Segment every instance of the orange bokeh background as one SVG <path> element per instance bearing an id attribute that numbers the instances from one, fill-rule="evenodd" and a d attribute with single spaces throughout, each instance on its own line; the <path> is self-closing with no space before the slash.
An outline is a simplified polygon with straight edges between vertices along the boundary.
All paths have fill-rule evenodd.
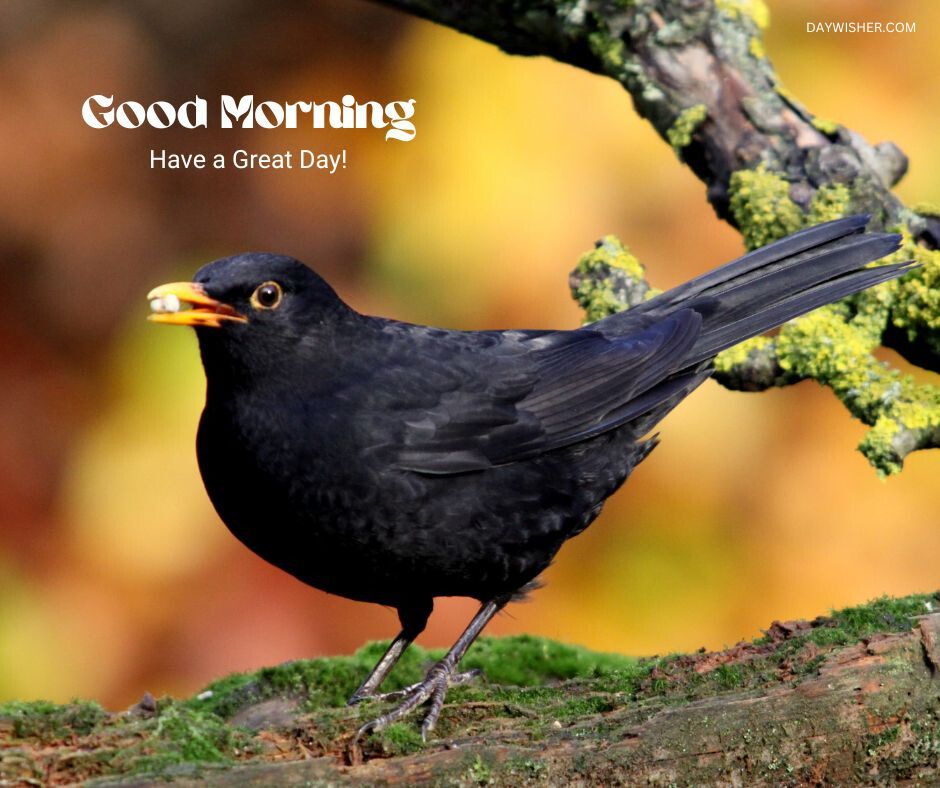
<path id="1" fill-rule="evenodd" d="M 13 0 L 0 12 L 0 265 L 6 286 L 0 331 L 0 699 L 94 697 L 117 709 L 144 693 L 190 693 L 222 673 L 308 656 L 346 652 L 397 630 L 394 612 L 327 596 L 269 567 L 234 541 L 212 512 L 197 472 L 192 441 L 205 385 L 190 331 L 157 327 L 144 321 L 149 286 L 191 274 L 205 260 L 249 249 L 287 252 L 312 264 L 357 308 L 402 319 L 464 328 L 577 326 L 580 316 L 567 292 L 567 273 L 596 237 L 613 232 L 632 247 L 658 287 L 669 287 L 741 252 L 739 235 L 713 216 L 700 184 L 634 110 L 617 84 L 546 59 L 513 58 L 469 37 L 362 2 L 288 3 L 261 11 L 251 3 L 194 3 L 147 13 L 148 4 L 42 5 Z M 662 425 L 662 443 L 592 527 L 562 550 L 541 591 L 494 622 L 490 633 L 531 632 L 603 649 L 641 654 L 720 646 L 755 634 L 773 618 L 811 615 L 878 595 L 932 590 L 940 586 L 940 454 L 915 453 L 901 475 L 882 483 L 854 447 L 864 433 L 829 392 L 811 383 L 755 395 L 731 393 L 709 382 Z M 844 123 L 873 142 L 892 139 L 909 155 L 912 168 L 898 190 L 904 200 L 940 202 L 937 134 L 940 5 L 912 0 L 872 2 L 774 2 L 766 49 L 788 88 L 815 113 Z M 153 102 L 252 93 L 259 99 L 417 99 L 416 140 L 386 143 L 379 131 L 218 130 L 170 130 L 89 129 L 80 119 L 81 102 L 94 92 Z M 150 148 L 179 152 L 271 152 L 300 147 L 347 153 L 348 167 L 332 175 L 308 171 L 153 171 L 148 166 Z M 806 22 L 822 19 L 916 21 L 916 34 L 807 34 Z M 474 607 L 467 600 L 442 600 L 421 643 L 448 645 Z"/>

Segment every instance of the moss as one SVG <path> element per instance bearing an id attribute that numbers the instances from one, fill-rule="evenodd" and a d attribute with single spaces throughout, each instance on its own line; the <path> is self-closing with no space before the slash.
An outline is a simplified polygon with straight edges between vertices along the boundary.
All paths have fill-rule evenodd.
<path id="1" fill-rule="evenodd" d="M 234 756 L 237 745 L 247 738 L 246 734 L 228 725 L 218 715 L 192 710 L 180 704 L 171 704 L 159 713 L 154 733 L 157 740 L 162 741 L 166 746 L 157 749 L 154 753 L 141 758 L 137 764 L 138 770 L 145 771 L 156 765 L 162 766 L 172 763 L 197 762 L 216 763 L 226 762 Z"/>
<path id="2" fill-rule="evenodd" d="M 537 758 L 516 756 L 507 759 L 504 771 L 511 777 L 518 777 L 524 780 L 540 780 L 546 778 L 549 770 L 549 764 L 545 761 Z"/>
<path id="3" fill-rule="evenodd" d="M 832 184 L 822 186 L 817 190 L 810 203 L 806 221 L 809 226 L 841 218 L 849 214 L 851 197 L 848 187 L 842 184 Z"/>
<path id="4" fill-rule="evenodd" d="M 722 12 L 734 18 L 745 17 L 751 19 L 758 29 L 766 29 L 770 22 L 770 14 L 768 6 L 764 0 L 716 0 L 716 7 Z"/>
<path id="5" fill-rule="evenodd" d="M 573 297 L 586 313 L 586 322 L 594 322 L 652 297 L 660 292 L 650 287 L 646 281 L 644 268 L 633 254 L 615 236 L 609 235 L 597 242 L 594 249 L 581 256 L 571 276 L 570 283 Z"/>
<path id="6" fill-rule="evenodd" d="M 186 708 L 228 719 L 243 708 L 273 697 L 294 697 L 305 709 L 344 708 L 347 700 L 387 647 L 387 643 L 370 643 L 351 656 L 300 660 L 246 674 L 235 674 L 213 683 L 195 697 L 185 702 Z M 636 659 L 614 654 L 603 654 L 537 637 L 521 635 L 507 638 L 482 638 L 473 645 L 461 664 L 464 669 L 481 669 L 490 683 L 523 688 L 580 677 L 607 678 L 612 686 L 625 686 L 646 669 Z M 443 656 L 443 650 L 427 650 L 413 645 L 405 653 L 383 686 L 383 690 L 391 691 L 419 681 L 427 666 Z M 469 697 L 481 690 L 470 686 L 456 688 L 451 692 Z M 525 702 L 526 698 L 512 692 L 505 699 L 511 702 Z"/>
<path id="7" fill-rule="evenodd" d="M 700 103 L 685 109 L 681 112 L 673 124 L 666 132 L 667 139 L 677 153 L 683 148 L 690 144 L 694 132 L 704 121 L 707 116 L 707 108 L 705 104 Z"/>
<path id="8" fill-rule="evenodd" d="M 940 205 L 928 202 L 918 202 L 911 207 L 913 211 L 923 216 L 934 217 L 940 217 Z"/>
<path id="9" fill-rule="evenodd" d="M 387 647 L 387 643 L 376 642 L 368 644 L 350 656 L 295 661 L 245 674 L 233 674 L 207 686 L 203 692 L 186 702 L 189 708 L 229 718 L 243 708 L 272 697 L 291 697 L 307 708 L 342 707 L 377 661 Z M 387 681 L 385 689 L 394 690 L 419 680 L 423 674 L 424 663 L 440 656 L 440 652 L 429 653 L 418 647 L 411 647 L 404 655 Z"/>
<path id="10" fill-rule="evenodd" d="M 812 119 L 812 125 L 820 132 L 828 136 L 835 135 L 840 125 L 835 121 L 817 116 Z"/>
<path id="11" fill-rule="evenodd" d="M 493 784 L 493 767 L 488 759 L 484 759 L 481 755 L 477 754 L 470 763 L 465 772 L 466 781 L 470 784 L 483 786 Z"/>
<path id="12" fill-rule="evenodd" d="M 763 164 L 752 170 L 739 170 L 732 173 L 729 184 L 730 209 L 736 224 L 741 231 L 748 249 L 758 248 L 798 230 L 803 226 L 803 213 L 789 195 L 789 183 L 781 176 L 771 172 Z"/>
<path id="13" fill-rule="evenodd" d="M 0 704 L 0 719 L 11 721 L 13 736 L 19 739 L 34 738 L 43 741 L 52 741 L 75 735 L 82 736 L 88 734 L 109 716 L 96 702 L 76 701 L 63 705 L 41 701 L 16 701 Z"/>
<path id="14" fill-rule="evenodd" d="M 743 680 L 741 667 L 733 664 L 725 664 L 719 666 L 714 672 L 717 679 L 721 687 L 725 689 L 734 689 L 741 685 Z"/>
<path id="15" fill-rule="evenodd" d="M 461 664 L 464 669 L 481 669 L 491 683 L 528 687 L 579 677 L 622 679 L 625 675 L 642 669 L 637 659 L 615 654 L 605 654 L 528 635 L 498 638 L 481 638 L 470 650 Z"/>
<path id="16" fill-rule="evenodd" d="M 426 746 L 419 729 L 413 724 L 409 722 L 397 722 L 378 732 L 370 734 L 369 741 L 370 745 L 379 749 L 383 755 L 390 757 L 412 754 L 421 750 Z"/>
<path id="17" fill-rule="evenodd" d="M 840 628 L 851 641 L 868 637 L 877 633 L 896 633 L 907 632 L 916 626 L 916 618 L 930 612 L 940 600 L 940 593 L 918 594 L 900 598 L 881 597 L 862 605 L 849 607 L 833 612 L 831 616 L 832 626 Z"/>
<path id="18" fill-rule="evenodd" d="M 610 711 L 616 706 L 609 695 L 591 695 L 566 701 L 559 707 L 554 710 L 554 715 L 560 722 L 567 722 Z"/>

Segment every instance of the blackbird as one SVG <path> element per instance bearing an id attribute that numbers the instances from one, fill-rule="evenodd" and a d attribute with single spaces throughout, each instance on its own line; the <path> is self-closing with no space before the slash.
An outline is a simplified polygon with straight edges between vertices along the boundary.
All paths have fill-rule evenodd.
<path id="1" fill-rule="evenodd" d="M 206 399 L 197 434 L 198 463 L 209 497 L 227 528 L 253 552 L 311 586 L 348 598 L 397 608 L 402 630 L 349 702 L 375 697 L 401 702 L 359 730 L 378 730 L 427 702 L 422 736 L 434 729 L 448 688 L 475 675 L 458 671 L 458 663 L 494 613 L 530 588 L 566 540 L 584 530 L 658 440 L 648 432 L 709 375 L 715 354 L 815 308 L 910 271 L 909 263 L 864 267 L 899 248 L 899 235 L 863 232 L 869 217 L 855 216 L 804 229 L 622 312 L 573 330 L 448 330 L 360 314 L 344 303 L 322 278 L 294 258 L 264 253 L 241 254 L 206 264 L 190 282 L 167 284 L 151 291 L 152 321 L 195 327 L 207 381 Z M 482 605 L 456 643 L 420 682 L 397 693 L 376 694 L 384 678 L 426 624 L 436 596 L 466 596 Z"/>

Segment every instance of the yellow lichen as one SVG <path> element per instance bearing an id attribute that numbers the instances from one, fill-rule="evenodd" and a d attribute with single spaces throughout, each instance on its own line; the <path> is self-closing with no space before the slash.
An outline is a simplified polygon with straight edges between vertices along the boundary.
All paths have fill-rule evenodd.
<path id="1" fill-rule="evenodd" d="M 707 106 L 701 103 L 685 109 L 681 112 L 673 124 L 667 131 L 667 139 L 677 153 L 691 142 L 692 135 L 707 117 Z"/>
<path id="2" fill-rule="evenodd" d="M 829 119 L 818 117 L 814 117 L 811 122 L 814 127 L 822 133 L 828 135 L 832 135 L 836 133 L 839 127 L 838 123 Z"/>
<path id="3" fill-rule="evenodd" d="M 940 429 L 940 390 L 927 384 L 917 385 L 914 380 L 874 358 L 870 352 L 878 343 L 886 321 L 887 309 L 879 294 L 898 286 L 892 281 L 864 293 L 863 309 L 847 321 L 843 304 L 829 305 L 793 321 L 782 328 L 776 343 L 777 359 L 782 369 L 804 378 L 811 378 L 831 388 L 855 416 L 873 427 L 858 447 L 882 477 L 899 471 L 905 454 L 915 446 L 902 447 L 902 441 L 917 441 L 916 432 Z"/>
<path id="4" fill-rule="evenodd" d="M 872 351 L 878 346 L 889 321 L 940 355 L 940 251 L 926 249 L 915 241 L 906 227 L 901 227 L 902 247 L 876 264 L 896 263 L 913 260 L 921 266 L 898 280 L 892 280 L 811 312 L 784 325 L 776 338 L 757 336 L 721 353 L 714 361 L 715 372 L 733 382 L 742 374 L 747 388 L 748 374 L 756 374 L 755 389 L 799 379 L 813 379 L 831 389 L 853 415 L 872 427 L 858 447 L 881 477 L 897 473 L 910 451 L 936 444 L 940 435 L 940 387 L 921 383 L 873 357 Z M 850 214 L 853 200 L 851 185 L 831 184 L 818 188 L 805 214 L 791 198 L 789 181 L 764 166 L 732 173 L 729 184 L 729 207 L 749 249 L 757 248 L 802 228 Z M 633 286 L 644 277 L 641 264 L 614 238 L 608 237 L 592 252 L 583 257 L 572 279 L 573 291 L 592 321 L 651 296 Z"/>
<path id="5" fill-rule="evenodd" d="M 661 291 L 650 288 L 646 282 L 644 268 L 635 256 L 615 236 L 609 235 L 599 241 L 595 247 L 580 258 L 571 276 L 572 295 L 585 312 L 586 322 L 593 322 L 622 310 L 634 303 L 653 297 Z"/>
<path id="6" fill-rule="evenodd" d="M 789 183 L 781 176 L 771 172 L 763 164 L 753 170 L 739 170 L 732 173 L 729 184 L 730 208 L 736 224 L 741 232 L 748 249 L 755 249 L 789 234 L 801 228 L 804 220 L 802 212 L 789 196 Z"/>
<path id="7" fill-rule="evenodd" d="M 616 73 L 624 66 L 626 49 L 623 40 L 603 31 L 596 31 L 588 34 L 588 44 L 591 51 L 601 62 L 608 73 Z"/>
<path id="8" fill-rule="evenodd" d="M 766 29 L 770 22 L 770 14 L 768 6 L 764 0 L 716 0 L 716 6 L 719 10 L 732 17 L 737 18 L 744 16 L 751 19 L 759 29 Z"/>
<path id="9" fill-rule="evenodd" d="M 766 336 L 757 336 L 736 345 L 720 353 L 714 360 L 714 367 L 717 373 L 729 373 L 736 367 L 747 362 L 752 353 L 763 351 L 773 344 L 773 340 Z"/>
<path id="10" fill-rule="evenodd" d="M 766 52 L 762 40 L 756 36 L 752 36 L 749 41 L 749 52 L 755 59 L 762 60 L 766 58 Z"/>
<path id="11" fill-rule="evenodd" d="M 842 184 L 832 184 L 819 187 L 810 204 L 806 222 L 809 226 L 843 217 L 849 213 L 851 195 L 848 188 Z"/>
<path id="12" fill-rule="evenodd" d="M 906 329 L 909 337 L 913 341 L 919 334 L 924 333 L 924 341 L 940 353 L 940 287 L 940 250 L 929 250 L 914 241 L 909 233 L 905 233 L 904 242 L 898 256 L 905 260 L 912 260 L 920 266 L 902 279 L 892 311 L 892 322 L 896 327 Z"/>

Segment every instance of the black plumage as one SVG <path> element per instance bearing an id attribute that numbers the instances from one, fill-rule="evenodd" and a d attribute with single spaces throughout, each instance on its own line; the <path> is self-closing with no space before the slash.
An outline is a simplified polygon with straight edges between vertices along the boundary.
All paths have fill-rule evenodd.
<path id="1" fill-rule="evenodd" d="M 207 382 L 206 403 L 198 431 L 197 454 L 206 489 L 223 522 L 252 551 L 310 585 L 353 599 L 396 607 L 403 630 L 353 700 L 373 694 L 402 651 L 424 627 L 436 596 L 467 596 L 480 600 L 482 609 L 453 649 L 422 683 L 399 695 L 403 703 L 365 728 L 383 726 L 429 699 L 424 733 L 433 728 L 448 685 L 469 677 L 456 672 L 457 661 L 492 615 L 539 576 L 566 540 L 585 529 L 656 442 L 644 436 L 680 401 L 708 377 L 714 354 L 819 306 L 903 274 L 908 266 L 863 267 L 898 248 L 897 235 L 864 233 L 866 217 L 852 217 L 801 231 L 623 312 L 582 328 L 562 331 L 451 331 L 362 315 L 345 305 L 318 275 L 290 257 L 249 253 L 206 264 L 189 285 L 158 288 L 151 296 L 174 292 L 197 308 L 156 319 L 196 326 Z"/>

